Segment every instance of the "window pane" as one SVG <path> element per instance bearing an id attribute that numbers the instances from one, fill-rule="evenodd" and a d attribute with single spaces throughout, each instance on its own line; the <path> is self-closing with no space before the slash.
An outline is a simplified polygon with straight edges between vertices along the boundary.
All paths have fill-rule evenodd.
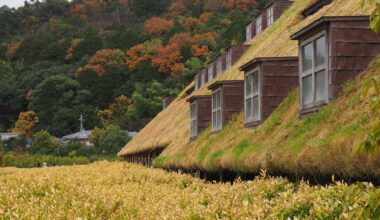
<path id="1" fill-rule="evenodd" d="M 321 71 L 316 73 L 315 76 L 315 80 L 316 86 L 315 84 L 316 92 L 316 100 L 325 100 L 326 98 L 326 77 L 325 70 L 323 70 Z"/>
<path id="2" fill-rule="evenodd" d="M 251 40 L 251 24 L 250 24 L 246 26 L 246 41 Z"/>
<path id="3" fill-rule="evenodd" d="M 253 75 L 253 82 L 252 80 L 253 85 L 252 83 L 253 89 L 253 94 L 258 94 L 259 92 L 259 77 L 258 72 L 255 72 Z"/>
<path id="4" fill-rule="evenodd" d="M 250 98 L 246 100 L 246 106 L 245 115 L 246 121 L 252 121 L 253 116 L 252 103 L 252 98 Z"/>
<path id="5" fill-rule="evenodd" d="M 310 76 L 303 77 L 302 80 L 302 104 L 307 104 L 313 101 L 312 88 L 312 75 L 308 75 Z"/>
<path id="6" fill-rule="evenodd" d="M 325 64 L 326 48 L 326 41 L 324 36 L 316 40 L 315 44 L 316 50 L 316 67 L 320 66 L 321 65 Z"/>
<path id="7" fill-rule="evenodd" d="M 253 98 L 253 114 L 254 118 L 253 116 L 254 121 L 256 121 L 260 120 L 259 111 L 259 97 L 257 96 Z"/>
<path id="8" fill-rule="evenodd" d="M 252 79 L 252 74 L 248 74 L 250 75 L 247 75 L 245 80 L 246 90 L 246 94 L 247 96 L 252 95 L 253 90 L 252 89 L 252 83 L 253 77 Z"/>
<path id="9" fill-rule="evenodd" d="M 302 62 L 303 70 L 304 72 L 312 69 L 313 50 L 313 48 L 312 43 L 310 43 L 302 47 Z"/>

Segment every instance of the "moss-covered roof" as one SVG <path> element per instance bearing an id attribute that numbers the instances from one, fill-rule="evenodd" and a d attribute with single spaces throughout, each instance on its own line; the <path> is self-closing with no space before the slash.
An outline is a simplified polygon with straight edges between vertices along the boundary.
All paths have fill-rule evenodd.
<path id="1" fill-rule="evenodd" d="M 297 172 L 306 168 L 312 171 L 316 169 L 323 170 L 328 173 L 340 169 L 345 173 L 355 170 L 352 174 L 364 171 L 354 167 L 368 166 L 373 162 L 368 158 L 359 166 L 358 158 L 362 159 L 363 155 L 356 156 L 352 153 L 352 146 L 363 137 L 364 131 L 369 129 L 362 123 L 369 119 L 359 117 L 366 108 L 364 102 L 352 107 L 356 96 L 348 95 L 350 100 L 344 100 L 339 99 L 331 105 L 336 105 L 336 109 L 327 108 L 309 120 L 298 120 L 298 92 L 293 92 L 277 111 L 262 125 L 256 130 L 244 128 L 244 117 L 242 112 L 230 124 L 217 134 L 210 134 L 210 129 L 206 129 L 196 141 L 189 143 L 189 106 L 182 94 L 166 109 L 155 117 L 118 155 L 121 156 L 159 147 L 167 147 L 156 161 L 155 165 L 160 167 L 197 168 L 209 170 L 221 168 L 240 170 L 258 170 L 262 168 L 270 168 L 277 171 Z M 291 7 L 272 25 L 263 32 L 250 41 L 251 46 L 233 66 L 191 95 L 207 95 L 211 92 L 206 88 L 216 81 L 225 80 L 243 80 L 243 73 L 238 69 L 244 64 L 257 57 L 298 56 L 298 42 L 290 40 L 290 36 L 322 16 L 368 15 L 370 11 L 369 6 L 361 7 L 357 0 L 335 0 L 316 13 L 304 19 L 301 15 L 301 11 L 312 4 L 315 0 L 295 0 Z M 310 155 L 318 157 L 331 159 L 330 161 L 311 160 Z M 335 161 L 330 157 L 342 152 L 343 157 Z M 312 127 L 316 123 L 321 122 L 320 126 Z M 340 117 L 343 111 L 346 116 Z M 347 161 L 342 164 L 336 161 Z M 372 169 L 373 173 L 379 172 Z M 323 156 L 322 152 L 328 154 Z M 361 132 L 356 132 L 358 128 Z M 356 116 L 355 120 L 351 119 Z M 347 144 L 346 148 L 343 144 Z"/>

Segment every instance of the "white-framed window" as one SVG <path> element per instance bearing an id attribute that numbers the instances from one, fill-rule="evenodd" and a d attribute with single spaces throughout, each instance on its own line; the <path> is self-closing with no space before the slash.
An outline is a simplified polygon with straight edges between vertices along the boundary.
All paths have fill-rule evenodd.
<path id="1" fill-rule="evenodd" d="M 222 59 L 220 56 L 217 61 L 216 70 L 216 75 L 218 75 L 222 73 Z"/>
<path id="2" fill-rule="evenodd" d="M 211 81 L 213 78 L 214 67 L 214 63 L 210 63 L 212 64 L 209 64 L 208 69 L 208 81 Z"/>
<path id="3" fill-rule="evenodd" d="M 245 81 L 244 79 L 245 85 L 245 122 L 248 123 L 259 121 L 261 119 L 260 100 L 260 79 L 258 70 L 253 70 L 245 75 Z"/>
<path id="4" fill-rule="evenodd" d="M 196 137 L 198 135 L 197 128 L 197 104 L 196 102 L 192 102 L 190 105 L 190 137 Z"/>
<path id="5" fill-rule="evenodd" d="M 194 84 L 195 82 L 194 90 L 198 90 L 199 88 L 199 81 L 198 76 L 200 75 L 196 74 L 194 78 Z"/>
<path id="6" fill-rule="evenodd" d="M 219 90 L 215 90 L 212 94 L 212 131 L 217 131 L 221 129 L 222 129 L 222 102 L 221 89 L 217 89 Z"/>
<path id="7" fill-rule="evenodd" d="M 227 51 L 226 58 L 226 69 L 230 68 L 232 65 L 232 50 L 231 48 Z"/>
<path id="8" fill-rule="evenodd" d="M 274 10 L 273 6 L 267 9 L 267 26 L 271 26 L 269 25 L 273 24 L 274 20 Z"/>
<path id="9" fill-rule="evenodd" d="M 256 35 L 262 32 L 262 17 L 261 15 L 257 17 L 256 22 Z"/>
<path id="10" fill-rule="evenodd" d="M 328 98 L 328 88 L 327 65 L 327 59 L 328 53 L 326 44 L 327 44 L 326 38 L 323 32 L 301 43 L 301 72 L 300 76 L 301 90 L 301 99 L 302 107 L 305 108 L 316 106 L 323 103 L 327 102 Z"/>
<path id="11" fill-rule="evenodd" d="M 252 26 L 250 22 L 246 27 L 246 41 L 248 41 L 252 39 Z"/>

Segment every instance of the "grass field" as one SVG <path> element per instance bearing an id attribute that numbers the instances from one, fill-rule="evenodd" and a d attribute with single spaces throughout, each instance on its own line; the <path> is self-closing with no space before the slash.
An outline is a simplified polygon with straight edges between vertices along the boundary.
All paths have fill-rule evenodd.
<path id="1" fill-rule="evenodd" d="M 380 190 L 370 185 L 358 185 L 349 187 L 341 182 L 328 187 L 312 186 L 305 183 L 294 184 L 280 178 L 261 177 L 249 182 L 237 182 L 233 185 L 229 184 L 206 183 L 190 176 L 150 169 L 135 165 L 125 164 L 121 162 L 99 162 L 94 164 L 78 166 L 32 169 L 0 168 L 0 219 L 172 219 L 272 219 L 303 218 L 324 219 L 343 218 L 354 219 L 367 213 L 373 215 L 376 211 L 371 204 L 371 197 Z"/>

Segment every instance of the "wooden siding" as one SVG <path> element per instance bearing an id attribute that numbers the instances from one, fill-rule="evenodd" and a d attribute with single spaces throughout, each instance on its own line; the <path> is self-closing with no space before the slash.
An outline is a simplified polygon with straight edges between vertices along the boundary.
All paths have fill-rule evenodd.
<path id="1" fill-rule="evenodd" d="M 235 45 L 230 47 L 231 53 L 232 54 L 231 61 L 232 65 L 239 59 L 250 46 L 251 45 Z M 224 60 L 226 60 L 225 58 Z"/>
<path id="2" fill-rule="evenodd" d="M 265 121 L 279 105 L 288 95 L 289 92 L 294 88 L 298 86 L 298 59 L 291 60 L 277 61 L 260 62 L 259 72 L 261 79 L 261 86 L 260 84 L 262 90 L 261 95 L 261 122 Z"/>
<path id="3" fill-rule="evenodd" d="M 367 68 L 368 64 L 372 61 L 374 57 L 380 53 L 380 35 L 374 34 L 368 27 L 368 21 L 338 21 L 330 23 L 328 31 L 329 35 L 328 37 L 329 47 L 329 73 L 330 77 L 329 94 L 330 98 L 335 98 L 338 94 L 341 87 L 346 81 L 354 79 L 359 74 Z"/>
<path id="4" fill-rule="evenodd" d="M 211 96 L 201 96 L 203 97 L 196 98 L 197 106 L 197 133 L 198 135 L 202 132 L 210 125 L 211 121 Z"/>
<path id="5" fill-rule="evenodd" d="M 165 97 L 163 100 L 163 109 L 165 109 L 177 98 L 174 96 L 170 96 L 172 97 Z"/>
<path id="6" fill-rule="evenodd" d="M 236 81 L 238 82 L 223 83 L 219 86 L 221 86 L 222 98 L 222 118 L 223 126 L 225 126 L 232 117 L 234 115 L 243 111 L 244 105 L 244 82 L 242 81 Z"/>
<path id="7" fill-rule="evenodd" d="M 279 2 L 274 2 L 272 8 L 273 6 L 273 11 L 274 21 L 275 21 L 279 18 L 280 18 L 283 13 L 291 6 L 292 2 L 288 1 L 277 1 Z"/>

